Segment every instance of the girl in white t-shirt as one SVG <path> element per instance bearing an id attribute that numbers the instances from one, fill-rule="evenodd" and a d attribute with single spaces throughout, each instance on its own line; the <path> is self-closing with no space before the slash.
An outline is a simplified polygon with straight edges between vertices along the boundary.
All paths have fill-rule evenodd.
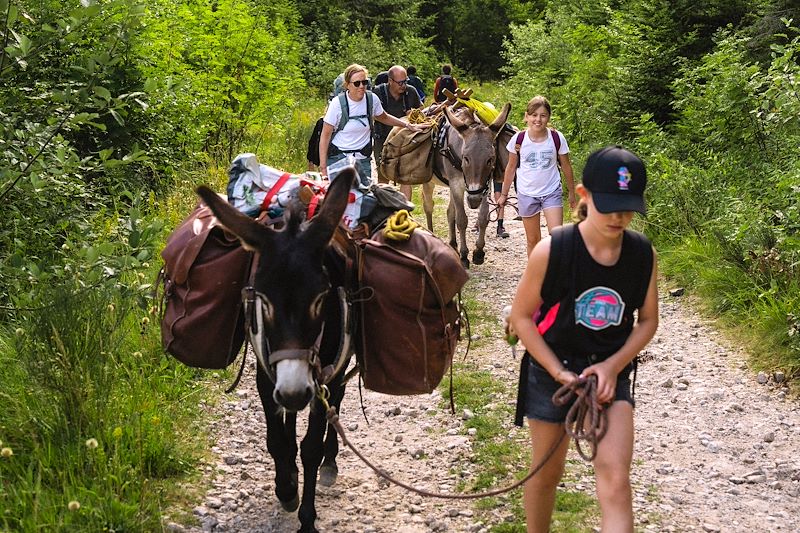
<path id="1" fill-rule="evenodd" d="M 518 134 L 513 135 L 506 148 L 510 153 L 504 176 L 504 180 L 498 204 L 504 207 L 513 181 L 517 192 L 519 213 L 522 218 L 527 240 L 527 256 L 541 239 L 540 215 L 543 211 L 549 232 L 554 228 L 563 224 L 563 207 L 560 166 L 567 186 L 570 209 L 576 206 L 574 181 L 567 142 L 561 133 L 547 127 L 551 114 L 551 105 L 544 96 L 537 96 L 529 101 L 525 115 L 526 129 L 518 153 L 516 145 Z M 554 134 L 559 136 L 560 146 L 557 151 L 553 136 Z"/>

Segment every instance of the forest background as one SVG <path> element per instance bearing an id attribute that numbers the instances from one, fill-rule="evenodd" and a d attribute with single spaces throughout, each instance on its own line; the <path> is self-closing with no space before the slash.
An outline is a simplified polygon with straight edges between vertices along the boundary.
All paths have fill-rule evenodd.
<path id="1" fill-rule="evenodd" d="M 203 181 L 224 189 L 227 165 L 238 152 L 254 151 L 262 162 L 296 173 L 305 169 L 305 142 L 337 75 L 350 62 L 365 64 L 373 75 L 393 64 L 415 64 L 429 91 L 442 63 L 451 61 L 462 86 L 471 86 L 482 100 L 513 104 L 511 122 L 521 127 L 524 104 L 535 94 L 545 94 L 554 105 L 553 124 L 567 135 L 578 174 L 588 152 L 610 143 L 620 143 L 641 155 L 649 167 L 649 215 L 640 224 L 658 248 L 665 274 L 700 298 L 700 303 L 753 349 L 752 366 L 797 376 L 800 369 L 800 149 L 800 8 L 793 0 L 561 0 L 557 1 L 465 0 L 443 4 L 431 1 L 281 0 L 0 0 L 0 501 L 0 530 L 157 530 L 163 505 L 180 497 L 173 482 L 192 472 L 199 452 L 189 435 L 203 428 L 197 405 L 207 394 L 198 373 L 167 359 L 161 350 L 151 291 L 165 235 L 188 213 L 194 203 L 193 187 Z"/>

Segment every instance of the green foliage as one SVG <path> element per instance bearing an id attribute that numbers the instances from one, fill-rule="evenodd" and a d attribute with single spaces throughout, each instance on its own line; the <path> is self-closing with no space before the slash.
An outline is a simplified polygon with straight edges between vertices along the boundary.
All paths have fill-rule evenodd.
<path id="1" fill-rule="evenodd" d="M 164 358 L 157 329 L 151 326 L 152 309 L 147 296 L 155 269 L 150 266 L 160 235 L 160 222 L 143 219 L 141 213 L 134 209 L 92 245 L 65 244 L 65 263 L 54 265 L 26 262 L 17 266 L 27 274 L 28 286 L 14 289 L 12 322 L 0 331 L 0 401 L 4 405 L 0 426 L 0 439 L 14 454 L 0 461 L 0 524 L 4 529 L 27 531 L 44 528 L 63 531 L 158 530 L 165 496 L 164 480 L 190 472 L 201 442 L 184 436 L 197 416 L 196 401 L 186 402 L 186 398 L 204 395 L 195 379 L 195 372 Z M 70 510 L 70 502 L 77 502 L 81 508 Z"/>
<path id="2" fill-rule="evenodd" d="M 449 57 L 457 66 L 470 75 L 481 80 L 493 79 L 498 75 L 503 64 L 502 49 L 503 41 L 509 34 L 509 27 L 513 24 L 520 24 L 526 21 L 539 19 L 544 7 L 547 2 L 507 0 L 496 1 L 482 0 L 467 0 L 443 5 L 438 2 L 426 2 L 422 8 L 421 13 L 432 18 L 434 26 L 432 44 L 441 52 L 443 57 Z M 462 74 L 457 70 L 453 73 L 458 77 Z"/>
<path id="3" fill-rule="evenodd" d="M 795 201 L 800 183 L 797 154 L 800 102 L 797 89 L 799 32 L 788 19 L 771 37 L 764 36 L 762 14 L 773 18 L 781 12 L 776 4 L 756 2 L 632 2 L 562 2 L 549 4 L 544 21 L 515 26 L 506 45 L 508 89 L 516 110 L 513 117 L 521 116 L 525 101 L 537 93 L 548 96 L 554 107 L 552 123 L 566 134 L 579 173 L 581 155 L 606 144 L 621 143 L 641 154 L 648 166 L 648 217 L 643 226 L 661 249 L 680 257 L 697 239 L 710 245 L 704 252 L 687 254 L 691 260 L 665 263 L 668 274 L 681 275 L 687 285 L 709 285 L 713 308 L 738 323 L 761 324 L 751 329 L 775 341 L 776 349 L 762 355 L 764 363 L 794 369 L 800 366 L 795 324 L 798 253 L 798 209 Z M 753 308 L 763 312 L 760 320 L 752 315 Z"/>
<path id="4" fill-rule="evenodd" d="M 391 41 L 386 41 L 376 29 L 369 33 L 358 31 L 350 31 L 341 35 L 336 41 L 332 41 L 324 34 L 311 40 L 308 44 L 306 68 L 306 78 L 310 86 L 317 88 L 318 92 L 326 95 L 332 91 L 333 81 L 349 64 L 356 63 L 366 66 L 371 78 L 395 64 L 406 66 L 414 64 L 417 68 L 419 76 L 427 80 L 432 87 L 433 73 L 438 71 L 435 50 L 428 44 L 429 40 L 413 36 L 403 36 Z M 316 34 L 312 26 L 312 34 Z"/>
<path id="5" fill-rule="evenodd" d="M 202 2 L 176 2 L 161 0 L 150 7 L 152 17 L 146 31 L 140 34 L 138 41 L 143 61 L 142 69 L 158 98 L 153 103 L 154 111 L 165 115 L 180 130 L 164 132 L 170 136 L 178 134 L 189 142 L 191 149 L 201 151 L 228 162 L 239 151 L 250 128 L 288 120 L 304 85 L 300 72 L 301 50 L 298 34 L 297 13 L 289 0 L 257 4 L 246 0 L 224 0 L 210 4 Z"/>

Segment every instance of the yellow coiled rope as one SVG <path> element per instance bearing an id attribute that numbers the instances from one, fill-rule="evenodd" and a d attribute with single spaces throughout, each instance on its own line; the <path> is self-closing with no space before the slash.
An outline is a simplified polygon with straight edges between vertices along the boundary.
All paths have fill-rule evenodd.
<path id="1" fill-rule="evenodd" d="M 386 225 L 383 230 L 384 237 L 391 240 L 400 241 L 405 241 L 409 239 L 416 228 L 420 225 L 411 218 L 407 210 L 403 209 L 397 211 L 387 219 Z"/>

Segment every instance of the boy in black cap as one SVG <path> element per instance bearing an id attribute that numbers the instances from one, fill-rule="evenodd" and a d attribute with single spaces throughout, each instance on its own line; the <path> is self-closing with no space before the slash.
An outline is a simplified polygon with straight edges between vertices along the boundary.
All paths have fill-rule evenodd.
<path id="1" fill-rule="evenodd" d="M 538 465 L 564 434 L 564 421 L 571 404 L 556 407 L 550 399 L 560 386 L 593 375 L 597 378 L 597 397 L 608 417 L 607 433 L 597 444 L 594 460 L 598 498 L 602 514 L 601 531 L 633 532 L 632 500 L 629 476 L 633 449 L 633 401 L 630 376 L 637 355 L 652 338 L 658 326 L 657 271 L 655 252 L 645 235 L 626 229 L 636 212 L 645 214 L 644 193 L 647 179 L 644 163 L 634 154 L 618 146 L 609 146 L 591 154 L 585 165 L 582 184 L 577 185 L 579 223 L 556 228 L 550 238 L 540 241 L 531 253 L 512 306 L 511 324 L 527 351 L 523 359 L 518 402 L 519 424 L 523 414 L 528 420 L 533 449 L 532 463 Z M 526 483 L 524 499 L 528 533 L 548 531 L 558 483 L 562 474 L 569 441 L 565 438 L 540 471 Z"/>

